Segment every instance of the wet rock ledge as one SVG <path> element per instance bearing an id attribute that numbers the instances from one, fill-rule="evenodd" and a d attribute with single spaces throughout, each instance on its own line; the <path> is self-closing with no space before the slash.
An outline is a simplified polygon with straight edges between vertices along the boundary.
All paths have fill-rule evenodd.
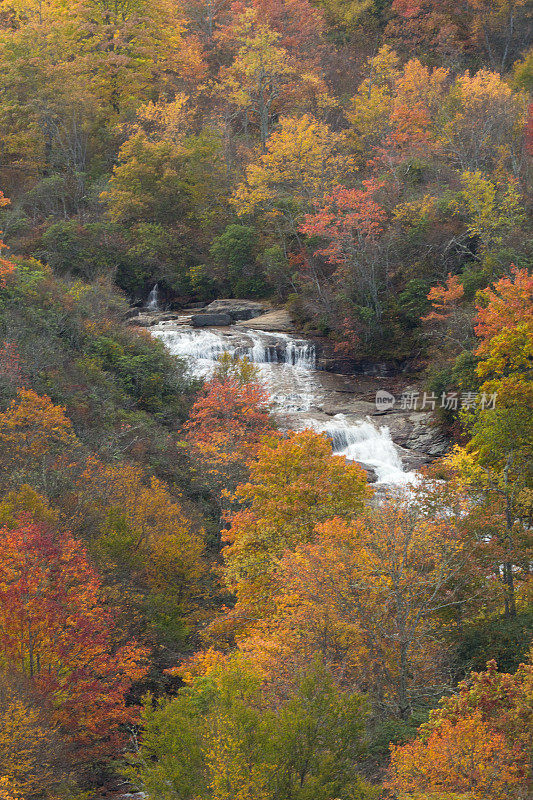
<path id="1" fill-rule="evenodd" d="M 134 309 L 129 313 L 128 320 L 129 324 L 142 327 L 150 327 L 164 321 L 174 321 L 178 324 L 186 324 L 195 327 L 228 327 L 232 325 L 236 325 L 245 329 L 255 329 L 270 332 L 295 332 L 295 327 L 289 314 L 285 309 L 272 309 L 268 303 L 241 299 L 219 299 L 203 307 L 187 308 L 180 312 L 164 311 L 148 311 L 144 309 Z"/>

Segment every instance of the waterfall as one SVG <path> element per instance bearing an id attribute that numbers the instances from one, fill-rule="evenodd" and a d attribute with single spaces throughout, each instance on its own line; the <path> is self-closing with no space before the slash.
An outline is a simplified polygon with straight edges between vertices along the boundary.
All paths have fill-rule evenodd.
<path id="1" fill-rule="evenodd" d="M 158 284 L 156 283 L 151 290 L 148 296 L 146 304 L 146 309 L 149 311 L 159 311 L 158 290 Z"/>
<path id="2" fill-rule="evenodd" d="M 214 370 L 215 363 L 221 354 L 226 352 L 234 356 L 245 357 L 254 364 L 285 364 L 301 370 L 314 370 L 316 366 L 316 350 L 313 344 L 304 340 L 295 339 L 287 334 L 280 333 L 272 334 L 255 331 L 247 331 L 239 334 L 218 332 L 207 329 L 194 329 L 184 326 L 176 330 L 163 323 L 153 329 L 153 334 L 165 344 L 171 354 L 186 359 L 194 375 L 205 376 Z"/>
<path id="3" fill-rule="evenodd" d="M 233 328 L 223 332 L 206 329 L 195 329 L 184 326 L 177 328 L 169 324 L 162 323 L 150 329 L 152 333 L 164 343 L 170 353 L 187 361 L 191 372 L 196 377 L 209 378 L 215 368 L 217 360 L 225 351 L 233 356 L 244 357 L 257 366 L 260 379 L 269 392 L 278 412 L 291 415 L 309 411 L 321 394 L 313 373 L 316 363 L 316 353 L 314 344 L 283 333 L 269 333 L 258 331 L 243 331 Z"/>
<path id="4" fill-rule="evenodd" d="M 404 472 L 399 454 L 386 427 L 377 428 L 368 418 L 351 422 L 341 413 L 326 421 L 320 407 L 324 394 L 318 377 L 322 374 L 316 371 L 316 350 L 313 343 L 284 333 L 273 333 L 255 330 L 244 330 L 234 326 L 223 330 L 197 329 L 167 321 L 150 328 L 151 333 L 165 344 L 170 353 L 185 360 L 194 376 L 208 379 L 212 375 L 219 357 L 225 352 L 233 356 L 246 357 L 257 366 L 259 377 L 271 396 L 275 410 L 282 424 L 289 429 L 300 430 L 305 427 L 324 433 L 331 439 L 334 452 L 368 467 L 376 474 L 379 483 L 396 485 L 410 483 L 414 480 L 414 473 Z"/>
<path id="5" fill-rule="evenodd" d="M 351 422 L 342 414 L 337 414 L 331 420 L 324 424 L 313 425 L 315 429 L 323 432 L 331 439 L 333 451 L 347 458 L 370 467 L 375 473 L 379 483 L 392 484 L 399 484 L 412 483 L 415 478 L 414 473 L 404 471 L 400 457 L 390 435 L 389 429 L 385 426 L 378 428 L 368 419 Z"/>
<path id="6" fill-rule="evenodd" d="M 152 328 L 153 335 L 162 341 L 172 355 L 179 357 L 187 361 L 191 372 L 196 377 L 209 377 L 213 370 L 218 357 L 227 351 L 231 351 L 228 344 L 224 341 L 224 337 L 207 329 L 194 330 L 185 328 L 177 330 L 168 328 L 168 326 L 162 325 Z"/>

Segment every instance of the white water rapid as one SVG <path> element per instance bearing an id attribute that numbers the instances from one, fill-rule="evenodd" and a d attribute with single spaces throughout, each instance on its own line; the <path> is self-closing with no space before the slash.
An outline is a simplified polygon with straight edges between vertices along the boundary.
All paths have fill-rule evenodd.
<path id="1" fill-rule="evenodd" d="M 321 401 L 325 392 L 321 383 L 321 372 L 316 370 L 316 352 L 312 343 L 285 333 L 274 333 L 243 329 L 236 326 L 218 329 L 197 329 L 170 321 L 158 323 L 150 328 L 151 333 L 163 342 L 171 354 L 182 358 L 188 362 L 190 370 L 194 376 L 208 378 L 213 372 L 217 359 L 225 352 L 247 358 L 257 366 L 261 380 L 271 395 L 277 415 L 288 429 L 300 430 L 308 428 L 323 432 L 331 439 L 334 452 L 363 465 L 374 473 L 378 483 L 386 485 L 402 485 L 412 483 L 416 474 L 404 470 L 398 450 L 392 440 L 387 427 L 377 428 L 369 418 L 349 419 L 343 414 L 336 414 L 328 419 L 321 410 Z"/>
<path id="2" fill-rule="evenodd" d="M 149 330 L 166 345 L 170 353 L 186 360 L 193 376 L 207 378 L 212 374 L 218 357 L 225 352 L 241 357 L 245 356 L 257 366 L 261 381 L 269 391 L 277 410 L 282 414 L 293 415 L 310 410 L 319 395 L 319 386 L 314 377 L 316 358 L 314 345 L 304 340 L 294 338 L 288 334 L 241 330 L 237 328 L 217 329 L 195 329 L 184 326 L 177 328 L 170 323 L 161 323 Z"/>
<path id="3" fill-rule="evenodd" d="M 385 484 L 403 484 L 412 482 L 414 478 L 414 473 L 404 471 L 399 453 L 391 438 L 389 429 L 383 426 L 378 429 L 370 420 L 366 419 L 356 422 L 347 420 L 344 414 L 337 414 L 327 423 L 314 426 L 316 430 L 322 431 L 331 439 L 334 452 L 371 468 L 377 477 L 377 482 Z"/>

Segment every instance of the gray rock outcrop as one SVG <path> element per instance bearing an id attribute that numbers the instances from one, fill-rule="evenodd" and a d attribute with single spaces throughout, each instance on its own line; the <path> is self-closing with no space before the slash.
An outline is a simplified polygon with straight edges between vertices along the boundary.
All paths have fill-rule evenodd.
<path id="1" fill-rule="evenodd" d="M 202 313 L 191 315 L 190 322 L 193 327 L 224 327 L 229 326 L 233 323 L 233 319 L 229 314 L 223 313 L 214 313 L 204 312 Z"/>
<path id="2" fill-rule="evenodd" d="M 236 321 L 249 320 L 260 315 L 265 311 L 266 307 L 263 303 L 255 301 L 243 299 L 220 299 L 214 301 L 207 306 L 203 313 L 209 314 L 214 313 L 221 314 L 225 314 L 231 317 L 232 321 Z"/>
<path id="3" fill-rule="evenodd" d="M 237 323 L 240 327 L 259 330 L 277 332 L 294 332 L 294 326 L 291 318 L 288 312 L 283 308 L 278 310 L 270 311 L 247 321 L 242 321 Z"/>

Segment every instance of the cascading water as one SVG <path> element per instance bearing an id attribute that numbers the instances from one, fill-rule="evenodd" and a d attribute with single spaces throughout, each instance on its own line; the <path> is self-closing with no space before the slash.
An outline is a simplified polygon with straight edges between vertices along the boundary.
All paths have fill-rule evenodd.
<path id="1" fill-rule="evenodd" d="M 270 393 L 278 416 L 282 418 L 287 428 L 300 430 L 306 427 L 323 432 L 331 439 L 334 452 L 365 465 L 375 473 L 379 484 L 398 485 L 413 482 L 415 473 L 404 472 L 399 454 L 386 427 L 376 428 L 368 418 L 352 421 L 340 413 L 325 422 L 320 411 L 322 391 L 316 366 L 316 352 L 313 344 L 285 333 L 270 333 L 254 330 L 243 330 L 234 326 L 222 329 L 196 329 L 169 321 L 151 327 L 151 333 L 163 342 L 171 354 L 186 360 L 193 375 L 207 379 L 212 374 L 219 357 L 225 352 L 235 356 L 246 357 L 257 366 L 260 378 Z"/>
<path id="2" fill-rule="evenodd" d="M 159 307 L 158 284 L 156 283 L 150 292 L 147 299 L 146 306 L 146 310 L 151 311 L 158 311 Z"/>
<path id="3" fill-rule="evenodd" d="M 353 422 L 348 421 L 345 415 L 337 414 L 328 423 L 313 425 L 315 429 L 324 432 L 331 440 L 334 453 L 342 455 L 346 458 L 370 467 L 376 475 L 378 483 L 391 484 L 401 484 L 412 483 L 415 479 L 415 473 L 404 471 L 400 457 L 390 435 L 389 429 L 384 425 L 378 429 L 369 419 Z"/>
<path id="4" fill-rule="evenodd" d="M 316 366 L 316 354 L 314 345 L 304 340 L 296 339 L 287 334 L 279 333 L 272 334 L 258 331 L 240 331 L 236 334 L 235 329 L 227 329 L 223 332 L 203 329 L 195 329 L 184 326 L 177 329 L 170 324 L 161 323 L 151 329 L 152 333 L 164 343 L 171 354 L 186 359 L 193 375 L 197 377 L 208 378 L 212 373 L 220 355 L 226 352 L 234 356 L 245 357 L 257 366 L 260 378 L 270 393 L 278 412 L 292 415 L 309 411 L 320 395 L 319 387 L 314 379 L 313 372 Z"/>

